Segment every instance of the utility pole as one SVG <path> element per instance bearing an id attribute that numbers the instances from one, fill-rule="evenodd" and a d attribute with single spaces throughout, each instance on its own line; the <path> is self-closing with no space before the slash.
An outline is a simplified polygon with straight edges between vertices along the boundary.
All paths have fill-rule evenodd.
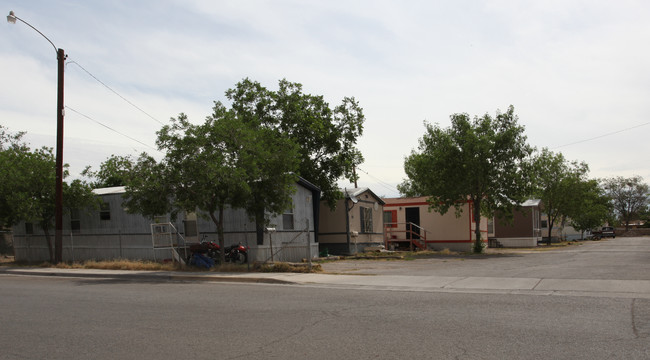
<path id="1" fill-rule="evenodd" d="M 63 219 L 62 221 L 63 197 L 62 191 L 63 175 L 63 139 L 64 117 L 64 71 L 66 55 L 64 50 L 55 46 L 53 42 L 40 31 L 30 24 L 15 15 L 11 10 L 6 20 L 10 23 L 15 24 L 17 19 L 37 32 L 53 46 L 57 54 L 58 73 L 57 94 L 57 130 L 56 153 L 55 207 L 55 256 L 54 260 L 56 264 L 62 261 Z"/>

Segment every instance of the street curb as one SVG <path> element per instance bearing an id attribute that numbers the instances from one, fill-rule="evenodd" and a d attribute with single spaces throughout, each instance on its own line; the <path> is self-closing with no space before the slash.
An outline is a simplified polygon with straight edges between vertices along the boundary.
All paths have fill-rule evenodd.
<path id="1" fill-rule="evenodd" d="M 272 278 L 254 277 L 240 277 L 218 276 L 200 276 L 192 275 L 188 276 L 182 275 L 172 275 L 168 277 L 170 281 L 204 281 L 215 282 L 250 283 L 256 283 L 279 284 L 287 284 L 296 285 L 296 282 L 289 281 Z"/>
<path id="2" fill-rule="evenodd" d="M 84 272 L 74 273 L 62 271 L 61 272 L 41 271 L 33 271 L 13 269 L 0 269 L 0 274 L 10 275 L 31 276 L 57 277 L 74 278 L 84 278 L 105 279 L 110 278 L 114 279 L 135 280 L 156 282 L 171 281 L 175 282 L 190 281 L 246 283 L 288 284 L 298 284 L 294 282 L 272 278 L 248 276 L 244 277 L 217 275 L 193 275 L 171 274 L 144 274 L 140 273 L 136 274 L 129 274 L 122 273 L 118 274 L 112 273 L 90 273 Z"/>

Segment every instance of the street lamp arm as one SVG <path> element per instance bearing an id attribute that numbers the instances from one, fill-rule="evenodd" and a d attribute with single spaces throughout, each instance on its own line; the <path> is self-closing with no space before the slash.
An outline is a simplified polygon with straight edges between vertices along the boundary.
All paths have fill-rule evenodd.
<path id="1" fill-rule="evenodd" d="M 10 13 L 7 17 L 7 21 L 10 23 L 15 24 L 16 20 L 18 20 L 25 24 L 37 32 L 51 44 L 57 53 L 57 57 L 58 55 L 58 49 L 50 39 L 46 37 L 43 33 L 33 26 L 27 22 L 20 18 L 16 16 L 15 15 L 13 11 L 10 11 Z"/>

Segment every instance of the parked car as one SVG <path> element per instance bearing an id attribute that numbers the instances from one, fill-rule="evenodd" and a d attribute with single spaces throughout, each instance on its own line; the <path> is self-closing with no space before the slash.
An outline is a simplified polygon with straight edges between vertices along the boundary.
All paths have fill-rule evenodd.
<path id="1" fill-rule="evenodd" d="M 603 227 L 599 230 L 594 230 L 591 232 L 592 236 L 595 240 L 600 240 L 598 239 L 609 237 L 614 238 L 616 237 L 614 228 L 610 226 L 605 226 L 607 227 Z"/>

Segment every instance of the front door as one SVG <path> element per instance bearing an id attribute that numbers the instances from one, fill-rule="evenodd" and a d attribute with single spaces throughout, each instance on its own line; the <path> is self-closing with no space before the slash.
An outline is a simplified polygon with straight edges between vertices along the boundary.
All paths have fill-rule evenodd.
<path id="1" fill-rule="evenodd" d="M 420 239 L 420 227 L 419 229 L 420 221 L 420 216 L 419 207 L 406 207 L 405 210 L 405 221 L 407 222 L 406 226 L 407 234 L 407 239 L 411 240 L 411 235 L 414 240 Z M 411 230 L 410 222 L 419 226 L 413 226 Z"/>

